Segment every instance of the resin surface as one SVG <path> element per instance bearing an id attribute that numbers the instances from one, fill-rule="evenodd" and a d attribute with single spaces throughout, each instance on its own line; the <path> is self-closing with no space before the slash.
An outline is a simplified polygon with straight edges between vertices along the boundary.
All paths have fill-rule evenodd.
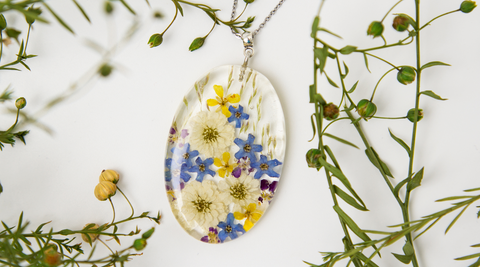
<path id="1" fill-rule="evenodd" d="M 286 147 L 285 125 L 282 107 L 272 84 L 260 73 L 247 67 L 244 80 L 238 81 L 241 66 L 222 66 L 214 69 L 197 81 L 185 96 L 176 113 L 169 134 L 165 163 L 165 172 L 166 190 L 174 215 L 182 227 L 193 237 L 206 243 L 222 243 L 237 238 L 252 229 L 263 217 L 273 198 L 280 179 Z"/>

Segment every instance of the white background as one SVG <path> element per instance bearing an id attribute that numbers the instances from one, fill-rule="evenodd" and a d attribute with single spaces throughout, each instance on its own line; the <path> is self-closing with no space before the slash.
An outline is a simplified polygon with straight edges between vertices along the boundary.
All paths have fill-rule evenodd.
<path id="1" fill-rule="evenodd" d="M 39 121 L 53 130 L 52 134 L 28 124 L 27 146 L 19 142 L 14 147 L 6 146 L 0 154 L 0 180 L 5 190 L 0 196 L 0 219 L 14 227 L 22 210 L 34 229 L 40 223 L 52 220 L 50 227 L 78 229 L 91 222 L 102 224 L 112 219 L 109 202 L 99 202 L 92 193 L 102 169 L 116 169 L 121 175 L 120 186 L 130 199 L 139 215 L 142 211 L 161 212 L 163 217 L 142 256 L 132 259 L 131 266 L 306 266 L 301 260 L 322 264 L 321 251 L 341 251 L 343 236 L 323 172 L 307 168 L 305 154 L 317 141 L 307 142 L 313 135 L 310 119 L 314 107 L 309 103 L 308 85 L 312 84 L 313 41 L 310 37 L 311 25 L 320 1 L 287 1 L 255 39 L 255 55 L 250 65 L 270 79 L 282 102 L 286 119 L 288 144 L 282 178 L 270 209 L 255 227 L 242 238 L 220 245 L 203 244 L 187 235 L 173 217 L 164 189 L 163 170 L 165 147 L 172 118 L 184 95 L 196 80 L 214 66 L 243 63 L 242 44 L 225 26 L 217 27 L 200 50 L 188 52 L 190 41 L 210 31 L 211 21 L 203 12 L 184 6 L 184 17 L 179 17 L 164 37 L 164 44 L 151 50 L 146 44 L 151 34 L 163 31 L 175 13 L 173 3 L 165 0 L 151 0 L 151 9 L 142 1 L 128 1 L 137 12 L 136 18 L 115 2 L 116 13 L 108 19 L 102 12 L 102 1 L 79 1 L 93 20 L 91 24 L 84 20 L 71 1 L 51 0 L 50 4 L 77 33 L 72 35 L 58 25 L 50 15 L 51 25 L 35 23 L 27 52 L 40 56 L 26 61 L 33 71 L 0 72 L 0 90 L 10 86 L 15 92 L 15 97 L 24 96 L 28 102 L 25 112 L 34 115 L 50 100 L 66 91 L 87 73 L 102 64 L 102 55 L 85 44 L 90 39 L 107 48 L 118 42 L 135 19 L 141 26 L 131 40 L 115 52 L 110 62 L 116 69 L 107 79 L 97 77 L 74 90 L 75 94 L 39 117 Z M 479 9 L 469 14 L 455 13 L 437 21 L 421 32 L 422 62 L 443 61 L 453 66 L 427 69 L 423 73 L 422 90 L 432 90 L 449 101 L 438 101 L 422 96 L 421 105 L 426 117 L 419 123 L 415 172 L 425 165 L 425 175 L 421 187 L 412 192 L 412 220 L 448 207 L 449 203 L 434 203 L 439 198 L 462 194 L 462 190 L 479 186 L 479 123 L 478 119 L 480 39 L 478 32 L 480 22 Z M 330 127 L 330 132 L 357 144 L 361 149 L 354 149 L 332 140 L 327 141 L 356 190 L 371 211 L 361 212 L 340 204 L 363 229 L 387 230 L 386 226 L 401 223 L 401 212 L 379 173 L 366 159 L 360 137 L 345 120 Z M 384 41 L 365 36 L 370 21 L 380 20 L 396 1 L 326 0 L 321 16 L 321 26 L 342 36 L 340 40 L 326 34 L 318 35 L 338 49 L 348 44 L 362 48 L 382 45 Z M 476 218 L 477 209 L 471 207 L 446 236 L 444 230 L 453 217 L 447 217 L 415 242 L 421 266 L 467 266 L 468 262 L 459 262 L 452 259 L 479 251 L 468 246 L 480 243 L 479 222 Z M 412 123 L 406 121 L 370 120 L 362 123 L 370 141 L 396 177 L 394 185 L 405 177 L 408 165 L 406 153 L 388 134 L 388 128 L 409 143 Z M 382 81 L 375 97 L 379 116 L 404 116 L 413 105 L 415 85 L 404 86 L 397 82 L 392 72 Z M 361 54 L 342 58 L 349 65 L 348 87 L 360 80 L 354 99 L 369 98 L 376 82 L 390 66 L 370 58 L 371 74 L 365 69 Z M 458 8 L 461 1 L 431 0 L 422 2 L 421 24 L 440 14 Z M 414 46 L 375 53 L 398 65 L 415 65 Z M 276 0 L 257 0 L 246 12 L 248 16 L 257 16 L 256 27 L 276 4 Z M 402 242 L 385 250 L 376 262 L 381 266 L 403 266 L 389 252 L 401 253 Z M 232 1 L 202 1 L 220 10 L 217 15 L 227 21 L 230 16 Z M 320 93 L 329 101 L 338 102 L 339 91 L 320 78 Z M 392 14 L 385 19 L 385 36 L 390 44 L 405 37 L 390 27 Z M 117 209 L 117 218 L 129 216 L 129 207 L 118 193 L 113 199 Z M 405 0 L 392 12 L 414 14 L 414 0 Z M 14 14 L 6 14 L 9 25 L 26 31 L 24 19 Z M 3 64 L 14 58 L 19 46 L 14 43 L 4 50 Z M 14 122 L 14 116 L 2 111 L 0 129 L 5 130 Z M 154 224 L 149 221 L 138 221 L 120 229 L 128 232 L 138 224 L 144 231 Z M 327 63 L 327 72 L 336 81 L 334 60 Z M 159 9 L 166 17 L 162 20 L 153 20 L 152 12 Z M 133 239 L 123 239 L 123 245 L 128 246 Z"/>

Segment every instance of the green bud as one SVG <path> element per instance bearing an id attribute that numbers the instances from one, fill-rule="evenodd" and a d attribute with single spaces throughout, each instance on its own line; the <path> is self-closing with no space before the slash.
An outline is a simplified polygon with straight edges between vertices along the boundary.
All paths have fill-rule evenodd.
<path id="1" fill-rule="evenodd" d="M 464 13 L 470 13 L 476 6 L 476 2 L 467 0 L 462 2 L 460 7 L 460 11 Z"/>
<path id="2" fill-rule="evenodd" d="M 112 14 L 114 10 L 114 8 L 113 4 L 109 1 L 105 1 L 104 6 L 104 11 L 108 14 Z"/>
<path id="3" fill-rule="evenodd" d="M 150 38 L 148 42 L 148 43 L 150 47 L 151 48 L 159 46 L 163 41 L 163 35 L 158 33 L 157 34 L 153 34 Z"/>
<path id="4" fill-rule="evenodd" d="M 244 0 L 245 3 L 250 4 L 254 2 L 256 0 Z"/>
<path id="5" fill-rule="evenodd" d="M 409 18 L 401 13 L 394 18 L 393 23 L 392 25 L 394 29 L 400 32 L 407 30 L 407 29 L 410 24 Z"/>
<path id="6" fill-rule="evenodd" d="M 99 68 L 99 72 L 101 76 L 106 77 L 110 75 L 113 69 L 113 67 L 106 63 L 104 64 Z"/>
<path id="7" fill-rule="evenodd" d="M 40 8 L 36 8 L 30 7 L 26 10 L 32 14 L 30 15 L 26 15 L 25 18 L 28 24 L 30 25 L 34 23 L 35 22 L 35 18 L 39 16 L 42 12 Z"/>
<path id="8" fill-rule="evenodd" d="M 357 105 L 357 111 L 360 116 L 364 119 L 367 120 L 373 117 L 375 114 L 377 110 L 377 108 L 375 104 L 370 101 L 366 99 L 363 99 L 359 101 Z"/>
<path id="9" fill-rule="evenodd" d="M 19 109 L 23 109 L 26 105 L 26 99 L 23 97 L 21 97 L 17 99 L 15 103 L 16 108 Z"/>
<path id="10" fill-rule="evenodd" d="M 7 27 L 7 23 L 5 18 L 3 14 L 0 14 L 0 31 L 5 29 Z"/>
<path id="11" fill-rule="evenodd" d="M 18 43 L 18 37 L 21 33 L 21 31 L 19 31 L 13 28 L 6 28 L 5 31 L 8 37 L 12 38 L 16 40 Z"/>
<path id="12" fill-rule="evenodd" d="M 323 114 L 325 119 L 328 120 L 332 120 L 336 119 L 339 115 L 339 108 L 334 104 L 333 103 L 329 103 L 329 104 L 323 106 Z"/>
<path id="13" fill-rule="evenodd" d="M 415 116 L 415 108 L 413 108 L 409 110 L 407 114 L 407 117 L 409 121 L 414 122 Z M 418 109 L 417 122 L 421 120 L 422 118 L 423 120 L 423 111 L 422 109 Z"/>
<path id="14" fill-rule="evenodd" d="M 142 250 L 146 247 L 147 243 L 146 239 L 142 238 L 135 240 L 133 245 L 134 249 L 138 251 Z"/>
<path id="15" fill-rule="evenodd" d="M 400 70 L 397 75 L 397 80 L 401 83 L 405 85 L 412 83 L 414 81 L 415 81 L 416 72 L 414 68 L 413 67 L 405 66 L 403 67 L 401 67 Z"/>
<path id="16" fill-rule="evenodd" d="M 151 229 L 142 234 L 142 238 L 145 239 L 151 238 L 150 237 L 153 233 L 155 229 L 156 228 L 151 228 Z"/>
<path id="17" fill-rule="evenodd" d="M 369 25 L 369 26 L 367 30 L 367 35 L 372 35 L 374 39 L 375 38 L 381 36 L 383 32 L 384 28 L 383 24 L 381 22 L 375 21 Z"/>
<path id="18" fill-rule="evenodd" d="M 322 167 L 323 166 L 319 163 L 318 158 L 322 157 L 322 155 L 321 150 L 317 149 L 310 149 L 306 154 L 306 160 L 309 168 L 316 168 L 318 169 Z"/>
<path id="19" fill-rule="evenodd" d="M 193 51 L 198 49 L 203 46 L 205 39 L 205 37 L 199 37 L 195 39 L 194 39 L 189 48 L 189 51 Z"/>

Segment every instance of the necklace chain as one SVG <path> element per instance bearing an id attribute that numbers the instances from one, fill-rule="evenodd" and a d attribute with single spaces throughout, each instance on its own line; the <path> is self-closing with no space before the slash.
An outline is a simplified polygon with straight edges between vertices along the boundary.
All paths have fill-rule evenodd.
<path id="1" fill-rule="evenodd" d="M 258 28 L 251 33 L 252 38 L 254 38 L 258 33 L 265 25 L 271 18 L 282 5 L 286 0 L 280 0 L 279 2 L 269 14 L 265 19 L 259 26 Z M 232 9 L 231 20 L 232 22 L 235 18 L 235 15 L 237 7 L 238 1 L 239 0 L 234 0 Z M 233 34 L 238 37 L 241 38 L 242 38 L 242 34 L 235 32 L 233 28 L 231 28 Z"/>

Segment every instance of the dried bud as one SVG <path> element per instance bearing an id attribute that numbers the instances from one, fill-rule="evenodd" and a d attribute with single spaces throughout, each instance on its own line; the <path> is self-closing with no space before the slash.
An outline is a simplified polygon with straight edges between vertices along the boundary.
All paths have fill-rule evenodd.
<path id="1" fill-rule="evenodd" d="M 7 27 L 7 23 L 5 18 L 3 14 L 0 14 L 0 31 L 5 29 Z"/>
<path id="2" fill-rule="evenodd" d="M 15 105 L 17 109 L 23 109 L 26 105 L 26 99 L 23 97 L 18 98 L 15 102 Z"/>
<path id="3" fill-rule="evenodd" d="M 470 13 L 476 6 L 476 2 L 467 0 L 462 2 L 460 7 L 460 11 L 464 13 Z"/>
<path id="4" fill-rule="evenodd" d="M 155 11 L 153 14 L 153 17 L 156 19 L 161 19 L 165 16 L 159 11 Z"/>
<path id="5" fill-rule="evenodd" d="M 42 12 L 40 8 L 36 8 L 30 7 L 26 10 L 31 14 L 25 16 L 26 20 L 29 25 L 33 24 L 35 21 L 36 17 L 38 17 Z"/>
<path id="6" fill-rule="evenodd" d="M 409 18 L 401 13 L 394 18 L 393 23 L 392 25 L 394 29 L 400 32 L 407 30 L 407 29 L 410 24 Z"/>
<path id="7" fill-rule="evenodd" d="M 109 1 L 105 1 L 104 7 L 104 11 L 108 14 L 112 14 L 114 10 L 114 8 L 113 4 Z"/>
<path id="8" fill-rule="evenodd" d="M 384 28 L 383 24 L 381 22 L 375 21 L 369 25 L 369 26 L 367 30 L 367 35 L 372 35 L 374 39 L 375 38 L 381 36 L 383 32 Z"/>
<path id="9" fill-rule="evenodd" d="M 159 46 L 163 41 L 163 35 L 158 33 L 157 34 L 153 34 L 150 38 L 148 42 L 148 43 L 150 47 L 151 48 Z"/>
<path id="10" fill-rule="evenodd" d="M 414 68 L 413 67 L 405 66 L 403 67 L 401 67 L 400 70 L 397 75 L 397 80 L 401 83 L 405 85 L 412 83 L 415 79 L 416 73 Z"/>
<path id="11" fill-rule="evenodd" d="M 322 157 L 322 155 L 321 150 L 317 149 L 310 149 L 306 154 L 306 162 L 307 160 L 308 167 L 313 168 L 317 168 L 317 169 L 322 167 L 323 166 L 319 163 L 318 158 Z"/>
<path id="12" fill-rule="evenodd" d="M 205 37 L 199 37 L 195 39 L 194 40 L 191 44 L 189 48 L 189 51 L 193 51 L 198 49 L 203 46 L 205 39 Z"/>
<path id="13" fill-rule="evenodd" d="M 59 266 L 61 263 L 61 254 L 57 251 L 57 247 L 58 246 L 49 244 L 47 248 L 44 251 L 44 257 L 43 262 L 48 266 Z"/>
<path id="14" fill-rule="evenodd" d="M 245 3 L 250 4 L 254 2 L 256 0 L 244 0 Z"/>
<path id="15" fill-rule="evenodd" d="M 413 108 L 409 110 L 407 114 L 407 117 L 409 121 L 414 122 L 415 118 L 415 108 Z M 417 122 L 421 120 L 422 118 L 423 120 L 423 111 L 422 109 L 418 109 L 417 120 Z"/>
<path id="16" fill-rule="evenodd" d="M 81 235 L 83 241 L 88 242 L 91 246 L 92 242 L 93 242 L 97 239 L 99 235 L 98 234 L 90 233 L 88 234 L 82 234 Z M 87 230 L 93 230 L 98 228 L 99 226 L 98 224 L 94 224 L 94 225 L 88 228 Z M 93 224 L 86 224 L 83 230 L 86 230 L 87 226 L 91 225 Z M 90 236 L 90 241 L 89 238 L 88 239 Z"/>
<path id="17" fill-rule="evenodd" d="M 99 182 L 103 181 L 107 181 L 111 182 L 115 184 L 117 184 L 119 180 L 119 175 L 116 171 L 112 170 L 103 170 L 99 178 Z"/>
<path id="18" fill-rule="evenodd" d="M 110 75 L 113 69 L 114 68 L 110 65 L 106 63 L 102 65 L 99 69 L 99 74 L 104 77 L 106 77 Z"/>
<path id="19" fill-rule="evenodd" d="M 135 240 L 133 245 L 134 249 L 138 251 L 142 250 L 146 247 L 147 243 L 146 239 L 142 238 Z"/>
<path id="20" fill-rule="evenodd" d="M 377 110 L 377 108 L 375 104 L 370 101 L 366 99 L 363 99 L 359 101 L 357 105 L 357 111 L 360 116 L 364 119 L 367 120 L 373 117 L 375 114 Z"/>
<path id="21" fill-rule="evenodd" d="M 145 239 L 151 238 L 150 237 L 153 233 L 155 229 L 156 228 L 151 228 L 151 229 L 142 234 L 142 238 Z"/>
<path id="22" fill-rule="evenodd" d="M 116 191 L 116 185 L 111 182 L 107 181 L 101 181 L 95 188 L 94 193 L 97 199 L 101 200 L 99 201 L 104 201 L 111 197 L 111 196 L 115 195 Z"/>
<path id="23" fill-rule="evenodd" d="M 335 104 L 331 103 L 324 105 L 323 110 L 324 118 L 327 120 L 332 120 L 336 119 L 339 115 L 339 109 Z"/>

